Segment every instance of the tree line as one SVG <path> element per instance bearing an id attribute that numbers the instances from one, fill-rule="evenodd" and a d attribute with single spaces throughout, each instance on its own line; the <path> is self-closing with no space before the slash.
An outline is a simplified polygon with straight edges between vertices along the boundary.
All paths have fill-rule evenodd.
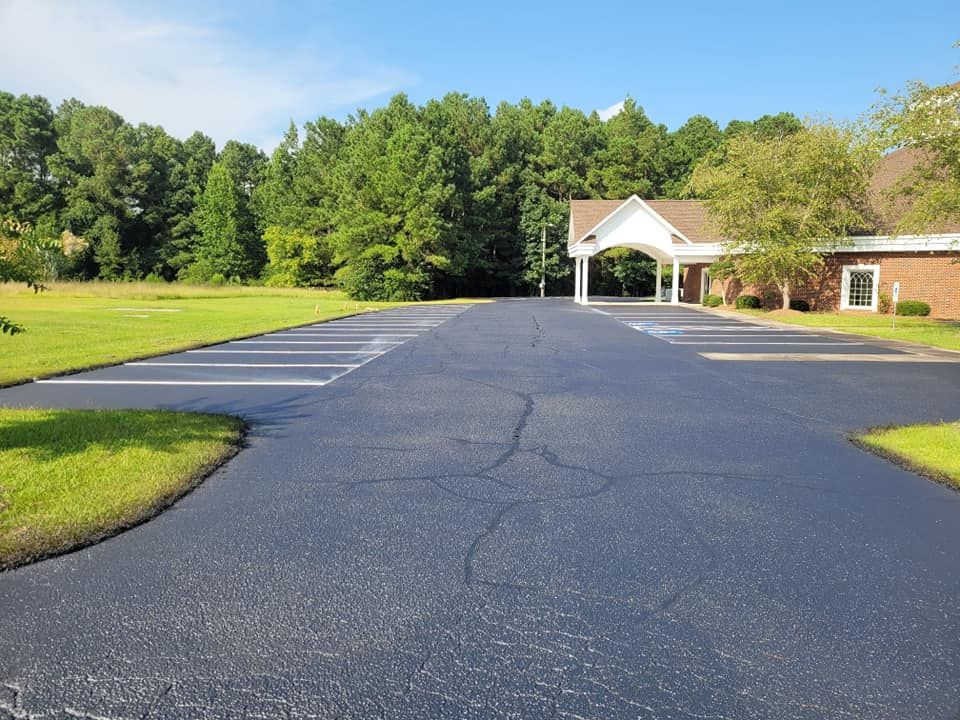
<path id="1" fill-rule="evenodd" d="M 292 124 L 270 157 L 251 144 L 231 140 L 218 149 L 212 139 L 198 131 L 183 141 L 150 124 L 132 125 L 111 109 L 68 99 L 55 109 L 43 97 L 0 93 L 0 218 L 11 219 L 39 238 L 71 237 L 71 252 L 46 255 L 43 277 L 118 280 L 139 279 L 263 283 L 282 286 L 338 286 L 360 299 L 418 299 L 435 297 L 533 294 L 541 278 L 541 232 L 547 227 L 547 293 L 567 292 L 571 267 L 565 255 L 569 198 L 684 198 L 694 166 L 734 137 L 777 138 L 800 130 L 801 121 L 787 112 L 721 126 L 704 115 L 695 115 L 674 131 L 652 121 L 632 99 L 611 119 L 546 102 L 502 103 L 493 111 L 483 99 L 455 93 L 419 106 L 400 94 L 372 113 L 362 109 L 342 122 L 324 117 L 298 128 Z M 597 259 L 592 284 L 598 293 L 648 292 L 653 282 L 652 262 L 637 253 L 612 251 Z"/>

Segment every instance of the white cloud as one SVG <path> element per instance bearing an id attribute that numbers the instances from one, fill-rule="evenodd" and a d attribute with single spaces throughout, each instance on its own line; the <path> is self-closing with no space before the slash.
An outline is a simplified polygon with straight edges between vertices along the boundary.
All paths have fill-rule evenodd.
<path id="1" fill-rule="evenodd" d="M 182 138 L 199 129 L 221 144 L 231 138 L 266 146 L 275 141 L 292 117 L 300 125 L 305 120 L 347 109 L 412 82 L 412 77 L 400 71 L 365 65 L 360 58 L 341 58 L 335 50 L 323 57 L 304 50 L 277 57 L 208 26 L 183 24 L 116 2 L 86 2 L 74 4 L 52 0 L 0 0 L 0 27 L 6 29 L 0 47 L 0 89 L 17 93 L 42 94 L 55 103 L 72 96 L 88 104 L 104 104 L 131 121 L 162 125 L 169 133 Z"/>
<path id="2" fill-rule="evenodd" d="M 625 101 L 621 101 L 611 106 L 597 111 L 599 116 L 602 121 L 606 121 L 619 114 L 624 109 Z"/>

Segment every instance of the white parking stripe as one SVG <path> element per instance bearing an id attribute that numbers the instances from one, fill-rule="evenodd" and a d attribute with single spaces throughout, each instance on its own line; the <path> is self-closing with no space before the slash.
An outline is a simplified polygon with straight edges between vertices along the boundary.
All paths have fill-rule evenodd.
<path id="1" fill-rule="evenodd" d="M 124 363 L 128 366 L 185 367 L 225 367 L 248 368 L 356 368 L 365 363 L 353 364 L 322 363 L 316 364 L 286 363 L 270 363 L 266 364 L 254 363 L 206 363 L 200 362 L 194 363 L 172 362 L 151 362 L 140 361 Z"/>
<path id="2" fill-rule="evenodd" d="M 388 345 L 392 346 L 404 344 L 405 341 L 386 341 L 372 340 L 366 341 L 362 340 L 356 341 L 320 341 L 288 340 L 241 340 L 239 341 L 231 341 L 231 344 L 256 344 L 279 345 L 358 345 L 362 346 L 371 345 Z"/>
<path id="3" fill-rule="evenodd" d="M 366 323 L 338 323 L 328 326 L 332 329 L 339 328 L 362 329 L 366 328 L 371 329 L 402 330 L 400 329 L 411 330 L 424 330 L 439 326 L 437 325 L 424 325 L 402 324 Z"/>
<path id="4" fill-rule="evenodd" d="M 335 354 L 358 355 L 372 355 L 376 356 L 385 354 L 388 351 L 360 351 L 338 350 L 233 350 L 212 350 L 200 349 L 198 350 L 187 350 L 186 353 L 209 354 L 273 354 L 277 355 L 286 354 Z"/>
<path id="5" fill-rule="evenodd" d="M 317 381 L 227 381 L 153 380 L 101 380 L 79 379 L 59 379 L 39 380 L 35 381 L 40 384 L 72 384 L 95 385 L 140 385 L 163 386 L 303 386 L 316 387 L 325 386 L 336 377 L 329 380 Z"/>
<path id="6" fill-rule="evenodd" d="M 354 333 L 350 332 L 340 333 L 283 333 L 279 332 L 266 335 L 262 337 L 272 337 L 276 336 L 285 337 L 358 337 L 362 338 L 367 337 L 371 338 L 394 337 L 411 338 L 418 337 L 418 334 L 377 333 L 376 334 L 368 333 Z"/>
<path id="7" fill-rule="evenodd" d="M 865 343 L 859 342 L 809 342 L 797 341 L 777 342 L 755 341 L 685 341 L 681 340 L 677 341 L 664 338 L 668 343 L 676 345 L 787 345 L 802 346 L 806 345 L 821 346 L 835 346 L 862 345 Z"/>

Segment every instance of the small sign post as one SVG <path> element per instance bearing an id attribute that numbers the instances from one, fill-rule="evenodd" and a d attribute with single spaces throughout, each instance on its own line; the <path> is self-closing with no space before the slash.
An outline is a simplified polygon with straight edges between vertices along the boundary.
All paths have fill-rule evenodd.
<path id="1" fill-rule="evenodd" d="M 899 297 L 899 293 L 900 285 L 899 281 L 895 281 L 893 285 L 893 309 L 892 326 L 894 330 L 896 326 L 896 319 L 897 305 Z"/>

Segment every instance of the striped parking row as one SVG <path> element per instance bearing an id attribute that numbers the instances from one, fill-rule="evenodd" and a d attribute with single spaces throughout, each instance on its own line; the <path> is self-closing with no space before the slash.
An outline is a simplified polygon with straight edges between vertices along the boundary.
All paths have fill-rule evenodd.
<path id="1" fill-rule="evenodd" d="M 711 360 L 856 361 L 912 361 L 923 362 L 929 359 L 851 337 L 796 328 L 763 325 L 689 308 L 637 307 L 619 308 L 615 311 L 598 310 L 646 336 L 671 345 L 686 347 Z"/>
<path id="2" fill-rule="evenodd" d="M 100 385 L 221 386 L 285 386 L 322 387 L 456 317 L 473 306 L 469 305 L 409 306 L 359 315 L 149 359 L 132 362 L 79 375 L 36 381 L 43 384 Z"/>

